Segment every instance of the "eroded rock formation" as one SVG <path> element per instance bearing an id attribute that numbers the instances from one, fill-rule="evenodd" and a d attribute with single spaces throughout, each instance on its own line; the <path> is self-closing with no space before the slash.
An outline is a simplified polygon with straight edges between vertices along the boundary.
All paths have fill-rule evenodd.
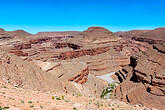
<path id="1" fill-rule="evenodd" d="M 25 88 L 36 90 L 40 90 L 45 91 L 51 90 L 50 91 L 58 89 L 59 92 L 63 90 L 61 88 L 58 84 L 60 81 L 56 78 L 54 76 L 54 78 L 49 74 L 43 71 L 37 66 L 30 62 L 26 61 L 25 61 L 17 56 L 11 54 L 3 51 L 0 51 L 0 79 L 6 82 L 10 82 L 12 85 L 20 87 Z"/>
<path id="2" fill-rule="evenodd" d="M 165 47 L 164 45 L 159 45 L 161 44 L 157 45 L 154 45 L 154 48 L 143 52 L 139 52 L 131 57 L 131 63 L 128 65 L 124 67 L 118 72 L 115 74 L 117 75 L 119 80 L 121 83 L 114 91 L 114 92 L 113 96 L 118 99 L 128 102 L 132 104 L 141 104 L 147 106 L 158 108 L 163 110 L 163 108 L 165 108 L 165 63 L 165 55 L 162 49 L 164 49 Z"/>
<path id="3" fill-rule="evenodd" d="M 115 34 L 112 32 L 102 27 L 91 27 L 82 32 L 43 32 L 33 35 L 30 34 L 22 30 L 12 31 L 11 32 L 0 29 L 0 49 L 5 50 L 0 52 L 1 57 L 0 64 L 1 71 L 0 74 L 0 78 L 5 81 L 9 81 L 13 85 L 19 86 L 19 87 L 45 91 L 56 91 L 68 93 L 79 94 L 90 97 L 100 97 L 103 87 L 108 83 L 96 77 L 101 75 L 108 74 L 111 72 L 115 72 L 121 84 L 114 91 L 113 97 L 134 104 L 140 104 L 153 107 L 160 108 L 160 109 L 164 107 L 164 99 L 165 91 L 164 87 L 165 83 L 164 68 L 164 56 L 165 50 L 163 42 L 164 42 L 165 28 L 160 28 L 153 30 L 137 30 L 126 32 L 119 32 Z M 3 51 L 8 51 L 8 53 Z"/>

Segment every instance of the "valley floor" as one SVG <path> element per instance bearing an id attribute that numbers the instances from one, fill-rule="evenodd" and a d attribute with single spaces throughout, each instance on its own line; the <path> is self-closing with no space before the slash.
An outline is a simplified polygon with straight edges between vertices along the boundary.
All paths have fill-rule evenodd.
<path id="1" fill-rule="evenodd" d="M 2 108 L 6 108 L 10 110 L 30 110 L 34 109 L 39 110 L 41 109 L 46 110 L 154 110 L 151 108 L 145 107 L 141 107 L 138 105 L 134 105 L 126 104 L 126 103 L 115 100 L 107 99 L 107 100 L 95 98 L 89 98 L 78 95 L 71 95 L 59 93 L 48 93 L 50 92 L 44 93 L 40 91 L 34 91 L 20 88 L 16 87 L 13 86 L 8 83 L 0 82 L 0 109 Z"/>

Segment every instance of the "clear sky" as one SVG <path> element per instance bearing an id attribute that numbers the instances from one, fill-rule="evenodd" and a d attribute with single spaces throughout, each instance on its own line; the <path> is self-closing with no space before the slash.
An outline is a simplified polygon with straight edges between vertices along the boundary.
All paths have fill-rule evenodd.
<path id="1" fill-rule="evenodd" d="M 0 27 L 6 30 L 11 31 L 9 30 L 23 29 L 26 31 L 33 33 L 36 33 L 40 31 L 65 31 L 69 30 L 82 31 L 86 29 L 90 26 L 102 26 L 114 32 L 117 31 L 129 30 L 138 29 L 153 29 L 159 27 L 165 27 L 165 0 L 0 0 Z"/>

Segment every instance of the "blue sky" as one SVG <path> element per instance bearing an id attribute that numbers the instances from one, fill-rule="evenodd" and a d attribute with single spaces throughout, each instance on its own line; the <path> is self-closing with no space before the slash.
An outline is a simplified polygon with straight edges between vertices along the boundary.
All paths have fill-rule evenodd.
<path id="1" fill-rule="evenodd" d="M 36 33 L 40 31 L 67 31 L 69 30 L 82 31 L 86 29 L 90 26 L 102 26 L 114 32 L 117 31 L 129 30 L 138 29 L 153 29 L 159 27 L 165 27 L 165 0 L 0 0 L 0 27 L 5 29 L 9 31 L 19 29 L 24 29 L 24 30 L 32 33 Z"/>

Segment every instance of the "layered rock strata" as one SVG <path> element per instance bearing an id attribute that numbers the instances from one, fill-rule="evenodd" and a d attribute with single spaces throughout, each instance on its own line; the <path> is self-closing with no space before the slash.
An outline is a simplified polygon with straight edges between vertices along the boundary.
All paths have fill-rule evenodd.
<path id="1" fill-rule="evenodd" d="M 140 52 L 131 57 L 131 63 L 128 65 L 124 67 L 120 71 L 116 73 L 121 84 L 114 90 L 113 95 L 114 98 L 119 99 L 123 101 L 128 102 L 132 104 L 141 104 L 147 106 L 158 108 L 163 110 L 165 107 L 165 81 L 165 56 L 164 51 L 163 53 L 165 46 L 163 45 L 157 44 L 153 46 L 155 48 L 142 52 Z"/>

